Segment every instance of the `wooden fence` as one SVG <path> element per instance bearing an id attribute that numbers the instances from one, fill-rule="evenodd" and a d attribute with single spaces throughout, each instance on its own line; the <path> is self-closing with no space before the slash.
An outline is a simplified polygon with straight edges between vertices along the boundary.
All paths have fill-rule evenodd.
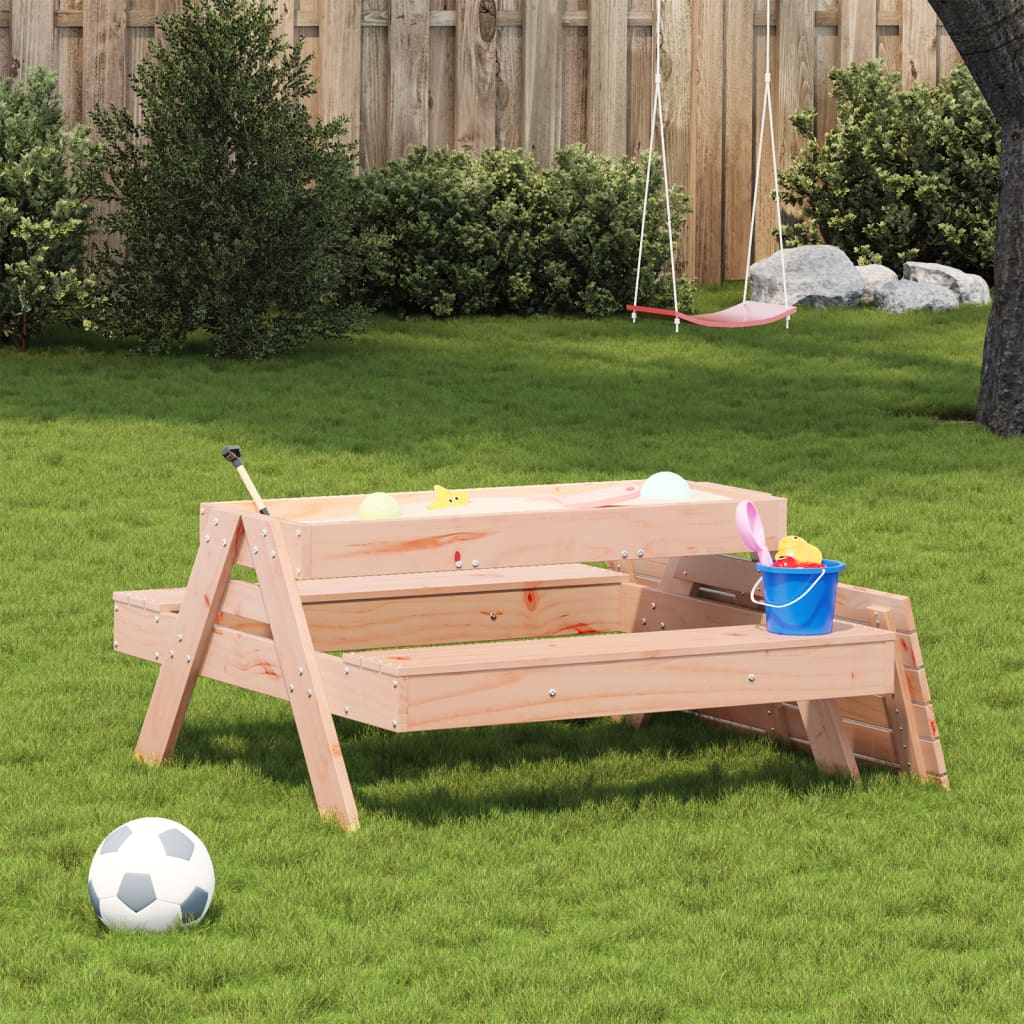
<path id="1" fill-rule="evenodd" d="M 558 147 L 579 141 L 604 154 L 639 156 L 648 144 L 652 96 L 653 0 L 275 0 L 284 33 L 309 51 L 320 88 L 309 104 L 313 116 L 349 116 L 364 167 L 379 165 L 422 144 L 478 151 L 490 147 L 522 147 L 547 164 Z M 693 213 L 680 244 L 683 270 L 705 283 L 744 276 L 766 32 L 764 0 L 663 0 L 662 61 L 667 155 L 671 176 L 692 194 Z M 835 122 L 827 77 L 830 67 L 879 57 L 909 85 L 943 77 L 960 58 L 926 0 L 773 0 L 770 14 L 773 102 L 781 163 L 785 166 L 800 144 L 786 118 L 798 107 L 816 106 L 820 133 Z M 129 76 L 154 37 L 156 15 L 180 8 L 181 0 L 0 0 L 0 68 L 17 76 L 36 63 L 57 69 L 68 123 L 85 120 L 94 104 L 126 106 L 138 114 Z M 757 257 L 771 252 L 772 203 L 760 200 Z"/>

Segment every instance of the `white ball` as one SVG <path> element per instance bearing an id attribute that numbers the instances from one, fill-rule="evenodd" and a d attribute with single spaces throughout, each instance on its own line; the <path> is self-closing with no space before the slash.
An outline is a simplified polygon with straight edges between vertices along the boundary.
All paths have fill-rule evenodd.
<path id="1" fill-rule="evenodd" d="M 194 924 L 201 920 L 208 910 L 214 891 L 214 869 L 209 853 L 200 839 L 185 826 L 166 818 L 148 817 L 130 821 L 111 832 L 100 845 L 90 865 L 88 881 L 89 896 L 98 918 L 107 928 L 159 932 L 184 924 Z"/>
<path id="2" fill-rule="evenodd" d="M 685 500 L 690 497 L 690 489 L 686 480 L 674 472 L 662 471 L 649 476 L 641 487 L 640 497 L 649 500 L 669 501 Z"/>
<path id="3" fill-rule="evenodd" d="M 397 517 L 401 515 L 400 507 L 392 495 L 381 492 L 376 492 L 366 496 L 360 504 L 358 512 L 359 518 L 365 520 L 371 520 Z"/>

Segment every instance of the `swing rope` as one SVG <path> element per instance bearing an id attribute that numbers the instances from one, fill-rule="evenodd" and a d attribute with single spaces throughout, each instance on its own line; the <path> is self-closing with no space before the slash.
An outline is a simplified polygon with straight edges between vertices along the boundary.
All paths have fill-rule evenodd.
<path id="1" fill-rule="evenodd" d="M 633 304 L 627 306 L 635 323 L 639 312 L 673 317 L 677 333 L 682 320 L 704 326 L 729 327 L 757 326 L 785 318 L 787 330 L 794 307 L 790 306 L 786 275 L 774 124 L 771 98 L 770 41 L 771 32 L 770 0 L 765 0 L 766 28 L 764 88 L 759 129 L 759 136 L 742 303 L 716 313 L 689 315 L 678 312 L 678 297 L 667 160 L 661 87 L 661 14 L 662 0 L 655 0 L 655 31 L 654 92 Z M 673 299 L 672 311 L 638 305 L 645 233 L 650 191 L 656 123 L 659 128 L 666 218 Z M 772 141 L 771 150 L 773 192 L 775 201 L 783 294 L 783 304 L 748 301 L 749 280 L 753 257 L 757 210 L 766 127 Z"/>

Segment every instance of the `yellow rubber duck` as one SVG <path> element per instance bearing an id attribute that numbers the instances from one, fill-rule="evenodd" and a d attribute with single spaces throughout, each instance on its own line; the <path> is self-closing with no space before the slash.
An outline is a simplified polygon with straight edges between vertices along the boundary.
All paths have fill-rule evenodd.
<path id="1" fill-rule="evenodd" d="M 788 556 L 801 563 L 822 563 L 822 553 L 819 548 L 811 544 L 801 537 L 794 535 L 787 535 L 780 540 L 776 556 L 776 560 Z"/>
<path id="2" fill-rule="evenodd" d="M 436 509 L 457 506 L 462 506 L 469 503 L 468 492 L 464 490 L 462 491 L 451 491 L 439 485 L 435 485 L 434 490 L 435 498 L 425 507 L 428 509 Z"/>

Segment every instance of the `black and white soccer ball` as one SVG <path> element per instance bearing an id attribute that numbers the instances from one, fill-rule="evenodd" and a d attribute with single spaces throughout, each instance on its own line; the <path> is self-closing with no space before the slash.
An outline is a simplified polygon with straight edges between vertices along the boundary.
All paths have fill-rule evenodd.
<path id="1" fill-rule="evenodd" d="M 205 917 L 214 892 L 214 868 L 206 847 L 192 831 L 175 821 L 157 817 L 146 817 L 130 821 L 111 832 L 100 845 L 90 865 L 88 884 L 89 895 L 97 917 L 107 928 L 159 932 L 184 924 L 193 924 Z"/>

